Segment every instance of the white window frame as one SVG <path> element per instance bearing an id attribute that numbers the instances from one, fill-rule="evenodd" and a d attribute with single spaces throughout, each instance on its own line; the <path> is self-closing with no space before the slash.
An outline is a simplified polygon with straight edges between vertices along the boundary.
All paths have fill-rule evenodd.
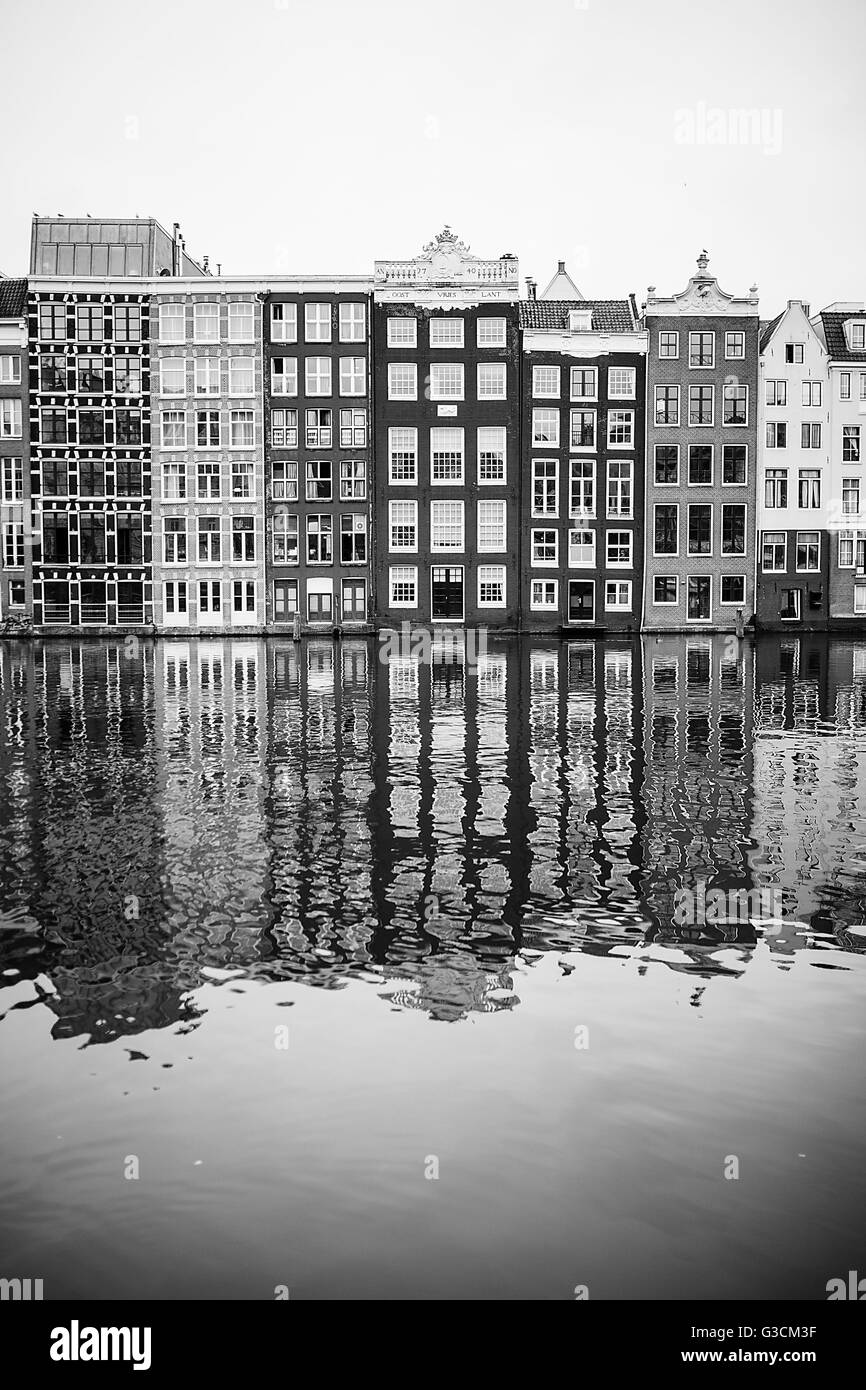
<path id="1" fill-rule="evenodd" d="M 478 554 L 503 554 L 507 552 L 507 501 L 502 499 L 478 498 L 476 505 L 477 510 L 476 519 L 476 549 Z M 494 524 L 496 529 L 496 538 L 501 540 L 501 544 L 492 544 L 482 538 L 483 526 L 491 529 Z M 481 519 L 494 514 L 499 518 L 494 523 Z"/>
<path id="2" fill-rule="evenodd" d="M 418 503 L 416 499 L 394 499 L 388 503 L 388 548 L 390 553 L 398 553 L 417 554 L 419 546 Z M 395 543 L 395 528 L 411 528 L 412 532 L 412 543 Z"/>
<path id="3" fill-rule="evenodd" d="M 534 399 L 554 399 L 559 400 L 561 396 L 561 366 L 553 364 L 534 364 L 532 368 L 532 395 Z M 554 385 L 549 389 L 544 389 L 541 384 L 545 374 L 549 374 Z"/>
<path id="4" fill-rule="evenodd" d="M 362 301 L 339 301 L 338 325 L 339 339 L 340 343 L 349 343 L 364 342 L 366 338 L 366 303 Z"/>
<path id="5" fill-rule="evenodd" d="M 396 609 L 418 609 L 418 566 L 389 566 L 389 607 Z M 413 585 L 414 595 L 411 601 L 407 599 L 399 599 L 395 597 L 395 590 L 397 585 L 409 585 Z"/>
<path id="6" fill-rule="evenodd" d="M 465 324 L 463 316 L 444 315 L 431 317 L 429 321 L 429 345 L 431 349 L 464 348 Z"/>
<path id="7" fill-rule="evenodd" d="M 615 579 L 604 579 L 604 612 L 630 612 L 632 607 L 633 580 Z M 610 602 L 610 591 L 612 587 L 615 589 L 616 597 L 615 601 Z M 620 601 L 620 592 L 625 589 L 625 601 Z"/>
<path id="8" fill-rule="evenodd" d="M 298 317 L 297 312 L 298 306 L 296 302 L 281 301 L 271 303 L 270 311 L 271 343 L 296 343 L 298 332 Z"/>
<path id="9" fill-rule="evenodd" d="M 387 348 L 417 348 L 417 319 L 412 315 L 401 315 L 389 316 L 387 320 Z"/>
<path id="10" fill-rule="evenodd" d="M 305 392 L 308 397 L 329 398 L 333 396 L 333 365 L 331 357 L 309 356 L 305 358 Z"/>
<path id="11" fill-rule="evenodd" d="M 394 486 L 416 486 L 418 481 L 418 427 L 400 426 L 388 427 L 388 453 L 389 485 Z M 395 476 L 394 467 L 394 453 L 409 453 L 413 455 L 411 476 L 401 477 Z M 408 436 L 405 446 L 402 440 L 398 443 L 398 436 Z"/>
<path id="12" fill-rule="evenodd" d="M 480 315 L 476 321 L 476 345 L 480 348 L 492 348 L 505 347 L 507 343 L 507 322 L 504 317 Z M 490 329 L 490 336 L 486 338 L 485 333 L 486 329 Z M 494 334 L 492 326 L 497 326 Z"/>
<path id="13" fill-rule="evenodd" d="M 481 609 L 504 609 L 507 605 L 507 571 L 505 565 L 479 565 L 477 573 L 477 607 Z M 484 583 L 501 585 L 501 598 L 494 600 L 482 598 L 482 587 Z"/>
<path id="14" fill-rule="evenodd" d="M 388 400 L 418 400 L 418 372 L 417 363 L 411 362 L 389 362 L 388 367 Z M 404 378 L 408 389 L 399 391 L 394 388 L 399 378 Z"/>
<path id="15" fill-rule="evenodd" d="M 507 399 L 507 369 L 505 363 L 497 362 L 478 362 L 476 366 L 476 394 L 479 401 Z M 495 385 L 495 390 L 487 389 L 490 384 Z"/>
<path id="16" fill-rule="evenodd" d="M 507 481 L 507 430 L 504 426 L 477 426 L 476 443 L 476 460 L 477 482 L 480 487 L 497 486 L 504 486 Z M 485 478 L 481 476 L 481 459 L 482 453 L 494 453 L 502 451 L 502 470 L 501 477 Z M 495 434 L 498 438 L 495 444 L 487 442 L 488 437 L 492 438 Z"/>
<path id="17" fill-rule="evenodd" d="M 433 499 L 430 503 L 430 554 L 463 554 L 465 550 L 465 502 L 461 499 Z M 456 529 L 459 523 L 459 544 L 448 544 L 437 538 L 437 533 L 449 532 Z M 450 520 L 441 520 L 446 514 L 447 509 Z M 458 518 L 459 522 L 453 519 Z"/>
<path id="18" fill-rule="evenodd" d="M 543 612 L 559 611 L 559 585 L 557 579 L 534 578 L 530 579 L 530 611 Z M 537 598 L 537 591 L 541 592 Z"/>

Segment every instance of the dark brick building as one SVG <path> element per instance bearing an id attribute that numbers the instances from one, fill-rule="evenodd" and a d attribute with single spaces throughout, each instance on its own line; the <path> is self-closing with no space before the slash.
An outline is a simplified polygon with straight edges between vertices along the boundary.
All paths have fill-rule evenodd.
<path id="1" fill-rule="evenodd" d="M 0 279 L 0 620 L 12 616 L 22 617 L 32 609 L 32 580 L 30 514 L 29 442 L 27 348 L 27 279 Z"/>

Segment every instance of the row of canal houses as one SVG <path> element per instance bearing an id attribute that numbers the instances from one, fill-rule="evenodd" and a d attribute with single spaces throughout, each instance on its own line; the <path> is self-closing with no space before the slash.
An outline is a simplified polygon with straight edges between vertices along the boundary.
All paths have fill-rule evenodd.
<path id="1" fill-rule="evenodd" d="M 38 632 L 344 632 L 449 624 L 547 633 L 858 627 L 866 621 L 866 503 L 861 484 L 861 432 L 866 412 L 866 309 L 862 303 L 835 304 L 815 315 L 798 299 L 771 321 L 761 320 L 756 286 L 740 297 L 721 289 L 702 252 L 684 290 L 598 301 L 585 298 L 562 264 L 542 294 L 530 279 L 522 296 L 516 257 L 478 258 L 447 228 L 412 259 L 375 262 L 374 275 L 223 277 L 189 257 L 177 224 L 170 234 L 153 220 L 34 218 L 28 278 L 0 280 L 0 618 L 29 618 Z"/>

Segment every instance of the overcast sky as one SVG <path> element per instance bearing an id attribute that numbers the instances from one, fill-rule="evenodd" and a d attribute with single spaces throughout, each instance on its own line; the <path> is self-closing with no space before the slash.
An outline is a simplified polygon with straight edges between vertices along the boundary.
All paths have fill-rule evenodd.
<path id="1" fill-rule="evenodd" d="M 791 297 L 821 304 L 864 297 L 866 3 L 862 0 L 654 0 L 369 0 L 148 0 L 3 0 L 0 33 L 6 53 L 0 96 L 4 154 L 0 271 L 27 272 L 31 214 L 155 215 L 166 227 L 179 220 L 192 255 L 207 254 L 228 273 L 370 272 L 374 258 L 411 256 L 447 222 L 483 257 L 513 251 L 542 288 L 562 257 L 587 298 L 681 289 L 704 245 L 723 288 L 741 294 L 757 281 L 763 313 L 770 317 Z"/>

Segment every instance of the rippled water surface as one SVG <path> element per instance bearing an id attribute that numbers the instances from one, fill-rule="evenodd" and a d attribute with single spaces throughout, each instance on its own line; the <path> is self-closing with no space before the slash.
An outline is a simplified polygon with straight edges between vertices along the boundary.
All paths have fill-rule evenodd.
<path id="1" fill-rule="evenodd" d="M 748 642 L 671 638 L 638 643 L 492 644 L 478 666 L 378 658 L 373 642 L 0 643 L 0 1275 L 44 1279 L 46 1297 L 272 1298 L 281 1284 L 296 1298 L 566 1298 L 586 1284 L 591 1298 L 824 1298 L 827 1279 L 866 1267 L 858 1215 L 865 1209 L 863 1023 L 866 984 L 866 644 L 818 638 Z M 707 922 L 699 905 L 724 893 L 733 910 Z"/>

